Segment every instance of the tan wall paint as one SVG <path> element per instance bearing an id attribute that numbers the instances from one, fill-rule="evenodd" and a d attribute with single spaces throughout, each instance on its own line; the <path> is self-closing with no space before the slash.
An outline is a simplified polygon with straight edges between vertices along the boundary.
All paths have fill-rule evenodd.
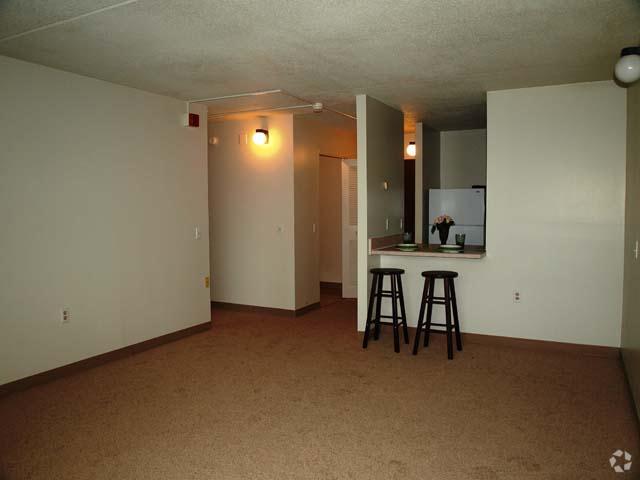
<path id="1" fill-rule="evenodd" d="M 367 182 L 367 234 L 369 238 L 402 233 L 401 224 L 403 217 L 404 189 L 404 157 L 402 149 L 403 141 L 403 132 L 401 128 L 398 132 L 398 123 L 403 121 L 402 112 L 394 109 L 371 97 L 367 97 L 366 140 L 368 153 L 366 158 L 367 166 L 366 178 Z M 383 181 L 388 181 L 388 191 L 383 190 Z M 388 229 L 386 229 L 386 219 L 388 219 Z"/>
<path id="2" fill-rule="evenodd" d="M 354 120 L 336 115 L 329 112 L 319 114 L 315 114 L 295 115 L 297 125 L 310 129 L 312 131 L 309 135 L 317 146 L 320 153 L 339 157 L 355 159 L 357 151 L 356 124 Z"/>
<path id="3" fill-rule="evenodd" d="M 416 125 L 415 139 L 416 145 L 415 170 L 415 192 L 414 196 L 415 202 L 415 224 L 414 241 L 417 243 L 423 243 L 423 233 L 424 211 L 423 203 L 424 179 L 424 154 L 423 156 L 424 142 L 423 135 L 424 127 L 422 123 L 418 122 Z"/>
<path id="4" fill-rule="evenodd" d="M 293 128 L 294 160 L 294 191 L 295 255 L 295 308 L 299 309 L 320 301 L 319 274 L 319 233 L 318 229 L 319 215 L 319 156 L 320 150 L 315 139 L 316 131 L 308 126 L 304 119 L 294 115 Z"/>
<path id="5" fill-rule="evenodd" d="M 424 231 L 425 227 L 429 225 L 428 212 L 425 202 L 428 197 L 428 193 L 429 189 L 441 187 L 441 133 L 430 128 L 423 124 L 419 123 L 417 133 L 416 186 L 416 242 L 421 243 L 429 237 Z"/>
<path id="6" fill-rule="evenodd" d="M 403 213 L 404 169 L 403 161 L 403 114 L 371 97 L 359 94 L 356 98 L 357 116 L 358 176 L 358 329 L 363 330 L 366 322 L 367 304 L 370 285 L 369 269 L 379 265 L 380 257 L 368 255 L 368 238 L 402 233 L 400 223 Z M 383 191 L 382 184 L 386 179 L 389 183 L 389 191 Z M 389 229 L 385 230 L 385 218 L 389 218 Z"/>
<path id="7" fill-rule="evenodd" d="M 629 381 L 637 408 L 640 412 L 640 260 L 636 258 L 634 250 L 636 241 L 640 241 L 640 82 L 628 89 L 627 110 L 627 154 L 626 187 L 625 244 L 624 289 L 622 333 L 621 339 L 623 358 Z"/>
<path id="8" fill-rule="evenodd" d="M 423 168 L 422 172 L 423 178 L 423 191 L 427 193 L 429 189 L 441 187 L 441 136 L 439 132 L 423 125 L 422 138 L 422 160 Z"/>
<path id="9" fill-rule="evenodd" d="M 211 232 L 212 300 L 233 303 L 285 309 L 299 309 L 319 301 L 319 270 L 320 244 L 319 205 L 321 201 L 319 189 L 320 152 L 347 156 L 355 150 L 355 129 L 350 120 L 335 119 L 324 113 L 313 115 L 274 114 L 264 117 L 217 122 L 209 125 L 209 135 L 217 137 L 217 144 L 209 146 Z M 258 146 L 251 144 L 251 134 L 258 128 L 269 128 L 270 145 Z M 249 144 L 244 144 L 245 134 Z M 239 134 L 243 141 L 238 143 Z"/>
<path id="10" fill-rule="evenodd" d="M 488 186 L 487 257 L 481 260 L 384 257 L 381 265 L 405 268 L 404 289 L 409 324 L 416 323 L 422 285 L 421 270 L 452 269 L 461 273 L 456 285 L 463 332 L 619 347 L 622 310 L 623 236 L 625 176 L 626 102 L 625 90 L 610 82 L 589 83 L 488 92 L 488 145 L 487 182 Z M 516 288 L 522 293 L 521 304 L 514 303 L 511 296 Z M 438 308 L 435 319 L 442 321 L 442 309 Z"/>
<path id="11" fill-rule="evenodd" d="M 275 308 L 295 309 L 294 179 L 293 116 L 282 114 L 259 118 L 209 124 L 209 135 L 217 138 L 217 145 L 209 145 L 209 190 L 211 241 L 212 300 L 224 302 Z M 268 128 L 270 135 L 269 145 L 257 146 L 251 142 L 251 135 L 256 128 Z M 248 134 L 248 143 L 244 144 L 244 134 Z M 237 142 L 240 134 L 242 142 Z"/>
<path id="12" fill-rule="evenodd" d="M 447 189 L 464 188 L 470 188 L 474 185 L 486 185 L 486 166 L 487 162 L 486 147 L 487 133 L 486 129 L 450 131 L 441 132 L 441 159 L 440 164 L 441 188 Z"/>
<path id="13" fill-rule="evenodd" d="M 320 155 L 319 162 L 319 182 L 318 231 L 319 279 L 323 282 L 342 282 L 342 269 L 341 182 L 341 160 Z M 304 131 L 304 137 L 296 136 L 295 145 L 304 140 L 322 154 L 345 158 L 356 158 L 356 125 L 355 121 L 327 112 L 320 114 L 296 115 L 294 119 L 296 132 Z"/>
<path id="14" fill-rule="evenodd" d="M 209 273 L 208 248 L 206 128 L 183 128 L 184 102 L 0 56 L 0 142 L 2 149 L 0 160 L 0 312 L 0 384 L 54 368 L 210 320 L 209 295 L 203 279 Z M 71 323 L 61 324 L 60 309 L 65 306 L 71 309 Z M 202 238 L 194 240 L 194 226 L 201 227 Z M 193 110 L 206 119 L 206 111 L 194 105 Z"/>
<path id="15" fill-rule="evenodd" d="M 319 169 L 320 194 L 319 217 L 320 241 L 320 264 L 319 268 L 320 282 L 342 283 L 342 223 L 341 209 L 342 202 L 341 179 L 341 169 L 342 161 L 338 159 L 321 157 Z"/>

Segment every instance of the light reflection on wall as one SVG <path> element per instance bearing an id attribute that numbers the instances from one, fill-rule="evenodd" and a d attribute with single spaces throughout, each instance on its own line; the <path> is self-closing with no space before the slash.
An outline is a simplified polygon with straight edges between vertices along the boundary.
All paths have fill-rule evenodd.
<path id="1" fill-rule="evenodd" d="M 257 166 L 264 167 L 270 166 L 274 163 L 278 164 L 279 162 L 268 161 L 282 152 L 283 135 L 280 129 L 271 127 L 273 128 L 269 128 L 269 140 L 267 144 L 257 145 L 252 141 L 250 135 L 248 143 L 245 147 L 248 147 L 252 155 L 252 160 Z"/>
<path id="2" fill-rule="evenodd" d="M 230 119 L 209 124 L 209 138 L 216 137 L 216 142 L 209 145 L 210 162 L 230 162 L 229 165 L 235 165 L 234 169 L 244 170 L 244 175 L 271 173 L 280 170 L 293 171 L 293 114 L 279 114 L 265 117 Z M 257 129 L 264 129 L 269 131 L 269 140 L 267 144 L 257 145 L 251 140 Z"/>

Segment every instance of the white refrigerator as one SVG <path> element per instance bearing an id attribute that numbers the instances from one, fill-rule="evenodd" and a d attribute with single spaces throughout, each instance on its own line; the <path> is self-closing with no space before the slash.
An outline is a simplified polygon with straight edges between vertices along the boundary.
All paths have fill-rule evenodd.
<path id="1" fill-rule="evenodd" d="M 469 189 L 430 189 L 428 199 L 428 239 L 430 244 L 440 244 L 438 231 L 431 233 L 432 222 L 438 215 L 448 215 L 453 218 L 455 225 L 451 227 L 448 239 L 449 244 L 455 243 L 455 235 L 459 233 L 466 234 L 465 245 L 479 245 L 484 246 L 485 240 L 485 188 L 471 188 Z"/>

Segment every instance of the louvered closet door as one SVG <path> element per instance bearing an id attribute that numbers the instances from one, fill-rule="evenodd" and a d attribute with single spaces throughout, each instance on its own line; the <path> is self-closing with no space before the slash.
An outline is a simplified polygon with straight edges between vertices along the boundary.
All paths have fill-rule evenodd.
<path id="1" fill-rule="evenodd" d="M 357 294 L 357 173 L 356 160 L 343 160 L 342 165 L 342 294 L 344 298 L 356 298 Z"/>

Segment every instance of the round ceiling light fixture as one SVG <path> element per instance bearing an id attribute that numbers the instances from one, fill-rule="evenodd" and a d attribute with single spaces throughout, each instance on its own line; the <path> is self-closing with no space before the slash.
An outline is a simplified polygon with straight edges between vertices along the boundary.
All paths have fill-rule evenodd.
<path id="1" fill-rule="evenodd" d="M 406 149 L 406 152 L 408 156 L 415 157 L 416 153 L 416 145 L 414 141 L 410 141 Z"/>
<path id="2" fill-rule="evenodd" d="M 640 79 L 640 46 L 635 47 L 626 47 L 621 50 L 620 58 L 615 67 L 615 75 L 618 80 L 626 84 L 632 83 Z"/>
<path id="3" fill-rule="evenodd" d="M 252 139 L 253 143 L 257 145 L 264 145 L 268 144 L 269 140 L 269 134 L 268 130 L 264 129 L 256 129 L 255 133 L 253 134 Z"/>

